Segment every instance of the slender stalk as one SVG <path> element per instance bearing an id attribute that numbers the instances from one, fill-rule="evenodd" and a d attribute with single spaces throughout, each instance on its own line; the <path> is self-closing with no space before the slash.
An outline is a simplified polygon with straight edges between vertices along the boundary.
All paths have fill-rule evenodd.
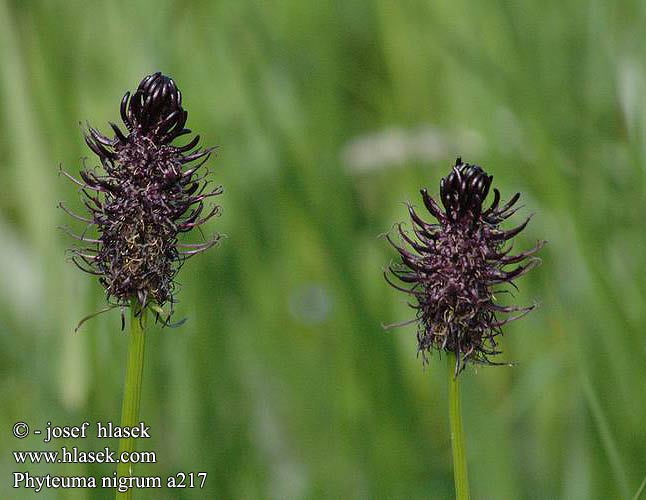
<path id="1" fill-rule="evenodd" d="M 633 498 L 633 500 L 639 500 L 639 499 L 646 488 L 646 478 L 644 478 L 644 479 L 640 486 L 638 490 L 635 494 Z"/>
<path id="2" fill-rule="evenodd" d="M 142 311 L 137 300 L 133 299 L 131 303 L 131 314 L 129 338 L 128 357 L 123 393 L 121 427 L 132 427 L 139 424 L 139 413 L 143 372 L 145 345 L 145 333 L 146 309 Z M 135 438 L 120 438 L 119 443 L 119 457 L 124 451 L 131 453 L 135 448 Z M 117 477 L 132 476 L 132 464 L 120 462 L 117 467 Z M 129 488 L 126 492 L 116 492 L 116 499 L 132 499 L 132 489 Z"/>
<path id="3" fill-rule="evenodd" d="M 447 353 L 448 377 L 449 385 L 448 389 L 449 397 L 449 414 L 453 461 L 456 498 L 458 500 L 467 500 L 470 498 L 463 428 L 459 384 L 459 377 L 456 376 L 455 369 L 456 358 L 454 353 Z"/>

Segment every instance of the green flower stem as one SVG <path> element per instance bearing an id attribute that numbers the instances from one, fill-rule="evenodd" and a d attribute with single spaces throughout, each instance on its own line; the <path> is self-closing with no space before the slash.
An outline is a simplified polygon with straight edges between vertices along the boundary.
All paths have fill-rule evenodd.
<path id="1" fill-rule="evenodd" d="M 131 314 L 129 340 L 128 355 L 122 405 L 121 427 L 132 427 L 139 424 L 139 413 L 143 372 L 145 345 L 145 332 L 146 310 L 141 310 L 138 300 L 134 299 L 131 302 Z M 124 452 L 132 452 L 135 448 L 135 438 L 121 438 L 119 442 L 119 457 Z M 118 477 L 132 476 L 132 464 L 119 462 L 117 469 Z M 132 499 L 132 488 L 125 492 L 116 492 L 116 499 Z"/>
<path id="2" fill-rule="evenodd" d="M 449 411 L 450 429 L 453 459 L 456 500 L 468 500 L 470 497 L 467 468 L 461 407 L 459 384 L 459 378 L 455 373 L 456 360 L 455 353 L 447 353 L 448 377 L 449 385 L 448 389 L 449 397 Z"/>

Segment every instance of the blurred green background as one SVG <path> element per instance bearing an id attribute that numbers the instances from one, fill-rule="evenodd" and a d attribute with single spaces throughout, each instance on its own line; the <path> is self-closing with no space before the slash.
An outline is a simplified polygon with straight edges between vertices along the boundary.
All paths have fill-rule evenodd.
<path id="1" fill-rule="evenodd" d="M 138 448 L 158 452 L 158 464 L 138 466 L 138 475 L 168 475 L 180 471 L 208 471 L 205 490 L 137 490 L 135 498 L 210 498 L 229 499 L 450 498 L 453 494 L 444 360 L 435 357 L 425 370 L 416 355 L 415 326 L 384 333 L 381 324 L 409 318 L 405 297 L 385 285 L 380 271 L 395 255 L 380 235 L 407 217 L 404 201 L 421 204 L 417 189 L 426 186 L 433 194 L 457 155 L 485 166 L 506 198 L 521 190 L 527 213 L 537 214 L 516 243 L 517 250 L 547 238 L 542 266 L 520 281 L 519 303 L 539 302 L 540 309 L 505 330 L 504 358 L 520 362 L 513 368 L 470 368 L 462 378 L 467 446 L 473 496 L 480 499 L 551 498 L 628 498 L 646 477 L 646 336 L 646 71 L 646 3 L 563 0 L 509 2 L 345 1 L 23 1 L 0 0 L 0 446 L 0 497 L 31 498 L 34 492 L 12 489 L 12 471 L 64 475 L 111 475 L 110 465 L 16 466 L 11 449 L 55 449 L 63 445 L 99 450 L 107 443 L 96 439 L 47 446 L 34 436 L 18 442 L 11 434 L 12 423 L 22 419 L 37 429 L 49 421 L 63 425 L 119 419 L 126 341 L 117 311 L 104 314 L 73 334 L 77 320 L 105 305 L 101 285 L 64 260 L 71 241 L 57 226 L 80 228 L 55 206 L 61 199 L 77 210 L 81 205 L 75 186 L 58 175 L 58 164 L 76 175 L 85 156 L 91 165 L 98 163 L 84 144 L 79 121 L 109 132 L 107 121 L 119 121 L 119 99 L 147 73 L 159 70 L 173 76 L 182 90 L 191 128 L 220 150 L 210 164 L 215 182 L 224 184 L 223 214 L 205 229 L 228 236 L 218 247 L 188 262 L 181 272 L 177 318 L 189 318 L 181 329 L 149 330 L 141 414 L 154 436 Z M 45 490 L 39 498 L 111 498 L 111 490 Z"/>

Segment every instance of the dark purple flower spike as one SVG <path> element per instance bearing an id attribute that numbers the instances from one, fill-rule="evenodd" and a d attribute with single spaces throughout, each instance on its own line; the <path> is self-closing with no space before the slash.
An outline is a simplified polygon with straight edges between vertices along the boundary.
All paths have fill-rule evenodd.
<path id="1" fill-rule="evenodd" d="M 213 205 L 205 211 L 205 201 L 222 193 L 222 188 L 207 189 L 209 182 L 204 180 L 208 172 L 199 171 L 215 148 L 195 149 L 199 141 L 199 135 L 183 146 L 172 145 L 173 140 L 192 132 L 186 128 L 187 113 L 182 106 L 182 95 L 172 79 L 158 72 L 144 78 L 134 94 L 126 93 L 121 102 L 121 117 L 126 128 L 125 133 L 115 123 L 110 123 L 114 135 L 111 139 L 90 126 L 85 137 L 86 143 L 100 160 L 103 170 L 91 169 L 80 170 L 80 180 L 64 173 L 80 186 L 89 215 L 85 217 L 74 214 L 61 204 L 65 212 L 97 229 L 95 239 L 86 235 L 88 228 L 77 239 L 87 244 L 86 248 L 71 248 L 73 262 L 82 270 L 97 276 L 105 288 L 108 300 L 114 306 L 124 308 L 135 298 L 143 308 L 150 304 L 157 312 L 166 303 L 174 304 L 175 275 L 185 259 L 206 250 L 218 242 L 218 235 L 199 243 L 185 244 L 178 241 L 179 235 L 200 226 L 219 213 L 219 206 Z"/>
<path id="2" fill-rule="evenodd" d="M 452 352 L 456 355 L 456 374 L 463 370 L 467 362 L 490 364 L 505 364 L 490 361 L 490 357 L 501 353 L 495 338 L 502 334 L 501 326 L 523 316 L 533 309 L 534 305 L 525 307 L 499 305 L 495 295 L 510 292 L 496 286 L 509 284 L 516 288 L 514 281 L 540 263 L 540 259 L 534 256 L 546 242 L 540 241 L 533 249 L 511 256 L 511 240 L 527 226 L 529 218 L 515 228 L 505 231 L 498 226 L 516 212 L 515 205 L 521 194 L 516 194 L 504 205 L 500 206 L 501 195 L 497 189 L 493 188 L 494 198 L 490 206 L 483 208 L 483 204 L 489 192 L 493 177 L 488 175 L 480 166 L 463 163 L 459 157 L 449 175 L 440 181 L 440 196 L 444 211 L 424 188 L 421 192 L 424 205 L 438 223 L 426 223 L 410 204 L 408 208 L 412 223 L 413 235 L 406 232 L 400 223 L 397 227 L 402 244 L 395 243 L 388 234 L 387 239 L 399 253 L 401 262 L 389 266 L 389 272 L 403 284 L 397 284 L 385 273 L 386 280 L 395 288 L 412 296 L 417 318 L 394 326 L 418 322 L 418 349 L 427 363 L 427 355 L 434 350 Z"/>

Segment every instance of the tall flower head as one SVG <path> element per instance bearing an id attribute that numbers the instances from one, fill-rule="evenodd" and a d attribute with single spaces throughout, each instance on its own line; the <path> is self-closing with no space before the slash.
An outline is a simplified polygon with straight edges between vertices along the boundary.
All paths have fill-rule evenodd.
<path id="1" fill-rule="evenodd" d="M 526 227 L 530 217 L 513 229 L 505 230 L 500 227 L 501 223 L 514 214 L 519 207 L 514 208 L 521 194 L 516 194 L 501 207 L 501 193 L 494 187 L 492 203 L 486 209 L 483 205 L 494 179 L 479 166 L 465 163 L 458 158 L 449 175 L 440 181 L 440 197 L 443 208 L 422 188 L 421 193 L 425 207 L 438 222 L 431 223 L 424 220 L 410 204 L 408 208 L 412 223 L 413 234 L 409 234 L 399 223 L 398 227 L 401 244 L 387 238 L 400 255 L 400 262 L 389 265 L 389 272 L 402 283 L 394 283 L 385 272 L 386 280 L 395 288 L 411 295 L 413 299 L 411 305 L 416 311 L 416 318 L 403 324 L 418 322 L 418 349 L 426 363 L 428 354 L 434 350 L 453 352 L 456 356 L 456 374 L 463 370 L 467 362 L 490 364 L 502 364 L 490 361 L 490 357 L 500 353 L 496 338 L 502 334 L 502 326 L 529 313 L 535 306 L 522 307 L 498 304 L 497 296 L 510 291 L 500 288 L 507 283 L 515 287 L 514 281 L 541 262 L 533 256 L 545 243 L 540 241 L 533 249 L 511 256 L 512 239 Z"/>
<path id="2" fill-rule="evenodd" d="M 87 145 L 97 155 L 102 167 L 80 170 L 80 180 L 65 174 L 80 186 L 84 203 L 90 214 L 86 217 L 78 216 L 62 205 L 63 209 L 74 217 L 88 224 L 88 228 L 77 238 L 86 244 L 85 248 L 71 248 L 72 260 L 82 270 L 98 276 L 111 305 L 125 307 L 135 298 L 143 308 L 150 303 L 160 308 L 167 303 L 174 304 L 175 275 L 185 259 L 209 248 L 218 242 L 219 236 L 197 243 L 179 243 L 179 235 L 198 227 L 220 211 L 216 204 L 205 210 L 205 200 L 222 193 L 221 186 L 210 190 L 204 178 L 207 173 L 200 170 L 214 148 L 198 149 L 199 135 L 182 146 L 172 144 L 178 137 L 192 133 L 185 127 L 188 112 L 182 108 L 182 95 L 172 79 L 160 73 L 155 73 L 144 78 L 132 95 L 127 91 L 121 102 L 120 110 L 125 132 L 112 122 L 113 137 L 108 137 L 89 127 L 85 137 Z M 96 237 L 88 236 L 88 229 L 94 227 Z"/>

